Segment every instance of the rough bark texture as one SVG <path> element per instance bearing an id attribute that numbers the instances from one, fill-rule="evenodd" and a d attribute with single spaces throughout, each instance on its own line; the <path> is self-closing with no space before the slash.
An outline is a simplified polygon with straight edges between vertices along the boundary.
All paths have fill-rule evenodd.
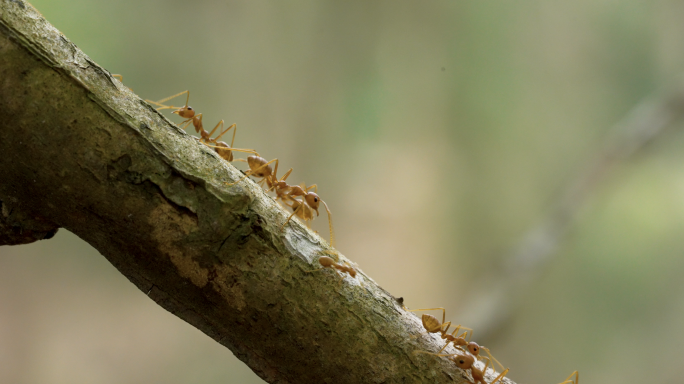
<path id="1" fill-rule="evenodd" d="M 466 382 L 469 375 L 442 357 L 412 354 L 416 350 L 437 351 L 444 343 L 433 335 L 426 336 L 418 318 L 402 309 L 397 300 L 361 272 L 355 280 L 346 274 L 341 285 L 333 270 L 305 273 L 318 267 L 317 257 L 330 248 L 325 241 L 297 221 L 280 229 L 288 214 L 250 180 L 231 187 L 224 184 L 241 176 L 239 171 L 173 124 L 92 61 L 27 3 L 20 0 L 0 0 L 0 133 L 0 240 L 2 244 L 19 244 L 51 237 L 59 227 L 64 227 L 92 245 L 145 294 L 161 306 L 224 345 L 266 381 L 274 383 L 360 383 Z"/>

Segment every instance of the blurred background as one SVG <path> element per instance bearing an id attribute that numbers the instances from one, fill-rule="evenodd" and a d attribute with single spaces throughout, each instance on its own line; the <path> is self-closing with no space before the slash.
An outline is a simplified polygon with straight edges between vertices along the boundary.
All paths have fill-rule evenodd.
<path id="1" fill-rule="evenodd" d="M 544 234 L 544 223 L 572 183 L 599 158 L 615 125 L 643 100 L 680 81 L 684 68 L 684 3 L 676 1 L 479 2 L 475 1 L 408 2 L 402 1 L 274 1 L 32 0 L 32 4 L 57 28 L 101 66 L 123 75 L 124 83 L 142 97 L 157 100 L 189 88 L 191 105 L 204 115 L 205 126 L 211 127 L 221 119 L 239 124 L 235 147 L 256 148 L 265 158 L 279 158 L 284 169 L 295 168 L 288 181 L 314 183 L 332 211 L 339 250 L 393 295 L 403 297 L 410 308 L 445 307 L 448 320 L 474 328 L 475 338 L 511 369 L 509 377 L 520 384 L 556 384 L 578 369 L 584 383 L 679 382 L 684 313 L 684 124 L 679 120 L 640 151 L 611 168 L 572 210 L 574 221 L 538 260 L 525 265 L 514 252 L 535 227 Z M 54 239 L 29 245 L 0 248 L 0 383 L 259 383 L 263 382 L 225 348 L 153 303 L 87 244 L 62 228 Z M 327 240 L 327 221 L 323 212 L 313 225 Z"/>

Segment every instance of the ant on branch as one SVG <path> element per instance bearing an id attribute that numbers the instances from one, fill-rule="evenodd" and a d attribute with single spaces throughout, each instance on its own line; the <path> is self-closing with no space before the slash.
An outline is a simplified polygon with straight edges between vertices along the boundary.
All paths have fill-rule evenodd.
<path id="1" fill-rule="evenodd" d="M 185 129 L 191 121 L 197 133 L 203 132 L 202 133 L 203 138 L 206 132 L 202 126 L 202 113 L 196 115 L 194 109 L 188 105 L 190 92 L 187 90 L 158 101 L 146 100 L 146 101 L 159 107 L 161 107 L 156 110 L 160 110 L 177 108 L 173 113 L 178 115 L 186 120 L 181 123 L 182 127 L 180 128 Z M 179 108 L 179 107 L 169 105 L 169 106 L 162 104 L 165 102 L 183 94 L 187 94 L 185 106 Z"/>
<path id="2" fill-rule="evenodd" d="M 485 359 L 479 355 L 480 350 L 484 350 L 489 357 L 489 360 L 495 362 L 503 370 L 505 370 L 502 364 L 495 358 L 492 355 L 488 348 L 479 345 L 475 342 L 466 340 L 472 337 L 472 329 L 458 325 L 450 335 L 447 332 L 452 323 L 450 322 L 445 322 L 445 308 L 414 309 L 409 312 L 417 311 L 438 310 L 443 310 L 443 319 L 441 323 L 434 315 L 427 314 L 423 314 L 421 318 L 424 328 L 430 333 L 439 333 L 441 338 L 447 340 L 447 342 L 438 353 L 440 353 L 451 343 L 458 348 L 464 351 L 466 350 L 479 359 Z M 460 335 L 457 333 L 462 329 L 467 330 Z M 470 334 L 468 337 L 468 330 Z"/>
<path id="3" fill-rule="evenodd" d="M 271 186 L 273 175 L 274 174 L 273 169 L 270 165 L 271 163 L 275 162 L 276 171 L 279 163 L 277 158 L 269 161 L 267 161 L 256 153 L 253 155 L 248 157 L 247 160 L 250 169 L 244 172 L 246 174 L 242 178 L 235 182 L 230 183 L 226 182 L 227 185 L 231 186 L 237 184 L 249 176 L 254 176 L 262 179 L 257 182 L 261 187 L 264 182 Z"/>
<path id="4" fill-rule="evenodd" d="M 277 167 L 276 165 L 274 172 L 267 183 L 270 186 L 267 192 L 273 190 L 276 194 L 276 200 L 281 199 L 287 206 L 292 207 L 285 202 L 289 199 L 289 195 L 287 192 L 291 190 L 292 186 L 286 183 L 285 181 L 289 176 L 293 170 L 291 167 L 279 180 L 277 177 Z"/>
<path id="5" fill-rule="evenodd" d="M 330 244 L 334 249 L 335 245 L 335 240 L 331 212 L 325 202 L 317 195 L 317 185 L 315 184 L 308 187 L 303 184 L 298 186 L 288 186 L 288 192 L 282 192 L 284 203 L 287 199 L 293 203 L 289 206 L 292 208 L 293 212 L 281 227 L 284 227 L 290 220 L 295 215 L 304 221 L 309 226 L 308 221 L 313 221 L 313 211 L 315 211 L 317 217 L 319 214 L 318 208 L 322 202 L 327 212 L 328 216 L 330 236 Z M 298 196 L 304 197 L 302 202 L 294 198 Z M 315 192 L 310 192 L 310 189 L 314 189 Z"/>
<path id="6" fill-rule="evenodd" d="M 146 100 L 149 102 L 158 106 L 158 110 L 178 108 L 173 113 L 178 115 L 186 120 L 180 123 L 181 129 L 186 129 L 189 124 L 192 123 L 196 131 L 201 137 L 199 141 L 212 148 L 226 161 L 231 162 L 234 160 L 232 151 L 244 152 L 255 154 L 258 152 L 252 149 L 243 149 L 233 148 L 237 127 L 235 123 L 231 125 L 220 133 L 215 139 L 210 138 L 219 127 L 223 130 L 224 120 L 220 121 L 211 132 L 207 132 L 203 127 L 203 117 L 202 113 L 196 114 L 193 108 L 188 105 L 189 99 L 189 91 L 184 91 L 177 94 L 158 101 Z M 183 107 L 167 106 L 162 103 L 186 93 L 187 95 L 186 102 Z M 233 134 L 230 146 L 224 142 L 219 142 L 218 139 L 233 128 Z"/>
<path id="7" fill-rule="evenodd" d="M 308 222 L 314 220 L 313 211 L 315 211 L 317 216 L 319 215 L 318 209 L 322 201 L 328 214 L 330 235 L 330 244 L 334 249 L 335 241 L 331 213 L 327 205 L 317 194 L 317 185 L 314 184 L 308 187 L 303 183 L 300 185 L 289 185 L 285 181 L 293 171 L 291 167 L 279 180 L 277 177 L 278 164 L 276 163 L 275 170 L 267 180 L 267 183 L 269 187 L 268 191 L 274 190 L 276 194 L 276 200 L 281 199 L 283 203 L 291 208 L 293 212 L 281 226 L 282 229 L 291 219 L 295 215 L 305 222 L 309 226 Z M 303 201 L 296 199 L 296 197 L 302 197 Z M 312 188 L 316 192 L 309 192 Z"/>
<path id="8" fill-rule="evenodd" d="M 424 328 L 430 333 L 439 333 L 441 338 L 447 340 L 447 343 L 443 349 L 451 342 L 458 346 L 464 346 L 468 343 L 464 337 L 468 335 L 468 331 L 470 331 L 470 337 L 472 337 L 472 329 L 458 325 L 451 334 L 446 333 L 452 324 L 451 322 L 445 322 L 445 309 L 440 307 L 438 308 L 432 308 L 411 310 L 408 312 L 420 311 L 439 310 L 443 310 L 443 318 L 441 322 L 434 316 L 429 314 L 423 314 L 421 320 Z M 460 335 L 458 335 L 458 331 L 462 329 L 466 330 Z"/>
<path id="9" fill-rule="evenodd" d="M 475 366 L 475 358 L 469 355 L 453 354 L 437 354 L 429 352 L 417 350 L 414 354 L 422 353 L 446 357 L 457 365 L 456 366 L 464 370 L 470 369 L 472 377 L 474 381 L 473 384 L 488 384 L 485 380 L 484 377 L 490 362 L 488 358 L 482 357 L 486 360 L 484 368 L 481 370 Z M 493 384 L 502 379 L 510 369 L 506 369 L 498 375 L 490 384 Z"/>
<path id="10" fill-rule="evenodd" d="M 226 129 L 221 132 L 217 137 L 212 139 L 211 137 L 220 125 L 223 129 L 224 120 L 221 120 L 211 132 L 207 133 L 202 128 L 202 137 L 199 141 L 203 143 L 209 147 L 214 148 L 215 152 L 222 158 L 228 162 L 237 161 L 247 161 L 243 159 L 234 159 L 232 151 L 234 151 L 257 154 L 256 150 L 250 149 L 243 149 L 233 148 L 234 141 L 237 128 L 235 123 L 234 123 Z M 233 129 L 233 134 L 230 146 L 222 141 L 218 141 L 221 137 L 231 129 Z"/>
<path id="11" fill-rule="evenodd" d="M 348 263 L 346 261 L 342 264 L 336 263 L 334 259 L 330 257 L 326 256 L 319 256 L 319 262 L 322 267 L 311 271 L 307 271 L 305 272 L 310 273 L 321 270 L 325 268 L 332 268 L 336 269 L 341 272 L 345 273 L 345 272 L 349 274 L 352 278 L 356 278 L 357 271 Z M 340 280 L 339 285 L 343 280 L 342 275 L 336 274 Z"/>

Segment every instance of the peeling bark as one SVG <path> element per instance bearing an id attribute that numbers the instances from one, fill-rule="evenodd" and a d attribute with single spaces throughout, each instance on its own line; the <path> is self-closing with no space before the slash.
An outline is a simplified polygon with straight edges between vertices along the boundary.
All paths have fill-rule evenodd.
<path id="1" fill-rule="evenodd" d="M 305 273 L 318 267 L 317 257 L 331 247 L 297 220 L 280 229 L 289 214 L 250 180 L 231 187 L 224 184 L 238 179 L 242 173 L 173 124 L 101 68 L 44 19 L 32 6 L 22 0 L 0 0 L 0 134 L 0 202 L 0 241 L 4 244 L 19 244 L 51 237 L 60 226 L 67 229 L 92 245 L 144 293 L 160 305 L 225 346 L 268 383 L 425 383 L 466 382 L 470 376 L 442 357 L 412 354 L 416 350 L 437 351 L 444 343 L 434 335 L 425 335 L 419 319 L 402 308 L 399 302 L 360 270 L 355 279 L 345 274 L 341 285 L 333 270 Z"/>

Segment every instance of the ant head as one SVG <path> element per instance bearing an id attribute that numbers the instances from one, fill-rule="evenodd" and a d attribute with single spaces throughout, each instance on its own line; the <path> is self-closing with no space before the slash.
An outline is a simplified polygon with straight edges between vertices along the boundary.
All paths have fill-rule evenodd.
<path id="1" fill-rule="evenodd" d="M 193 108 L 189 106 L 184 106 L 172 112 L 172 113 L 177 114 L 182 117 L 188 119 L 194 117 L 195 113 Z"/>
<path id="2" fill-rule="evenodd" d="M 305 197 L 307 204 L 316 211 L 318 217 L 318 214 L 319 216 L 318 208 L 320 204 L 320 198 L 316 193 L 312 192 L 308 192 Z"/>
<path id="3" fill-rule="evenodd" d="M 479 355 L 480 347 L 476 342 L 469 342 L 467 348 L 468 350 L 472 355 L 477 356 Z"/>
<path id="4" fill-rule="evenodd" d="M 474 362 L 474 358 L 472 356 L 466 355 L 456 355 L 452 357 L 451 358 L 451 359 L 459 368 L 464 369 L 469 369 L 473 366 Z"/>

